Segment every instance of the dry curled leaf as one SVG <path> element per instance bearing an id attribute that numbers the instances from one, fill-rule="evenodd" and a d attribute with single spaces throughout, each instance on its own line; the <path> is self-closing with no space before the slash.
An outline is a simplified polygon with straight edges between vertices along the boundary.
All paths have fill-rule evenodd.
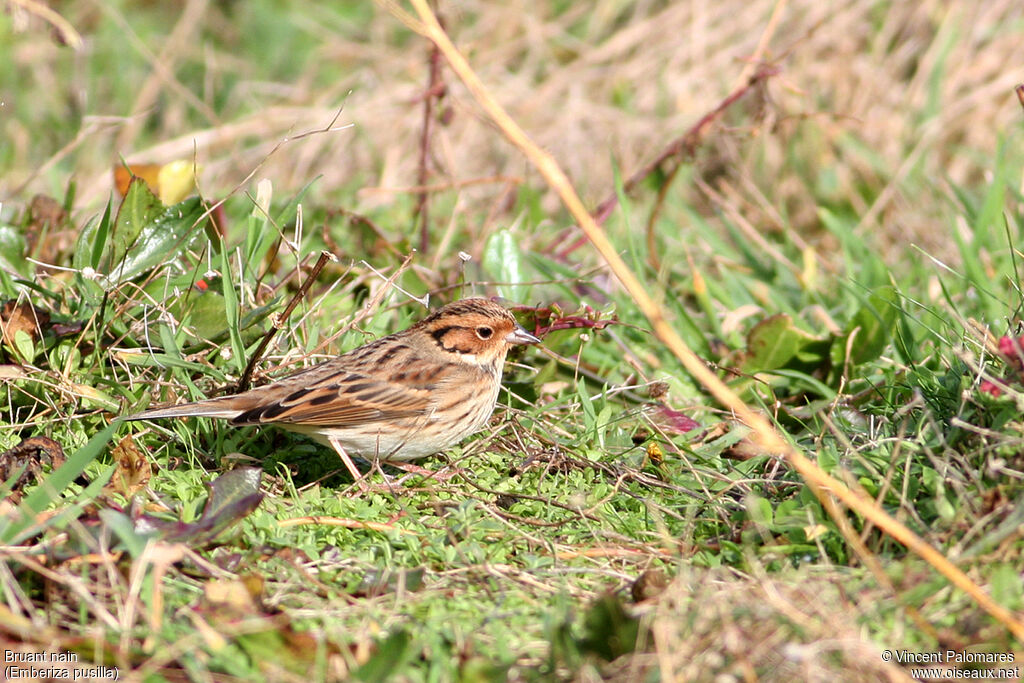
<path id="1" fill-rule="evenodd" d="M 47 464 L 53 470 L 65 462 L 63 448 L 55 441 L 47 437 L 38 436 L 25 439 L 15 446 L 0 454 L 0 482 L 5 482 L 13 476 L 18 475 L 11 485 L 11 493 L 4 501 L 13 504 L 20 501 L 23 488 L 29 483 L 30 475 L 38 481 L 43 477 L 42 465 Z"/>
<path id="2" fill-rule="evenodd" d="M 204 598 L 207 606 L 219 612 L 227 612 L 236 617 L 257 614 L 262 610 L 262 600 L 264 589 L 264 579 L 257 574 L 250 574 L 237 579 L 210 580 L 204 586 Z"/>
<path id="3" fill-rule="evenodd" d="M 641 573 L 636 579 L 631 587 L 631 596 L 635 602 L 643 602 L 657 597 L 665 590 L 669 582 L 668 578 L 663 570 L 659 569 L 648 569 Z"/>
<path id="4" fill-rule="evenodd" d="M 145 455 L 137 448 L 131 435 L 126 435 L 118 444 L 112 448 L 112 453 L 115 463 L 116 469 L 105 489 L 107 494 L 118 493 L 126 499 L 130 499 L 147 485 L 151 477 L 151 466 Z"/>
<path id="5" fill-rule="evenodd" d="M 0 309 L 0 333 L 4 343 L 10 347 L 14 346 L 16 333 L 20 331 L 25 332 L 34 341 L 39 339 L 50 322 L 50 314 L 44 310 L 35 307 L 27 301 L 18 302 L 14 301 L 7 301 Z"/>

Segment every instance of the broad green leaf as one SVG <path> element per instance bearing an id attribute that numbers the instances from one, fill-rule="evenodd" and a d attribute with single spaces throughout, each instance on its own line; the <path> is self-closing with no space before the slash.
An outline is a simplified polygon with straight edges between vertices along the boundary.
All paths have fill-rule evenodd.
<path id="1" fill-rule="evenodd" d="M 35 350 L 32 338 L 26 331 L 19 329 L 14 331 L 14 345 L 20 357 L 24 363 L 31 364 L 35 358 Z"/>
<path id="2" fill-rule="evenodd" d="M 202 201 L 199 197 L 193 197 L 173 206 L 163 209 L 156 215 L 151 217 L 131 247 L 117 271 L 119 280 L 132 279 L 154 267 L 167 262 L 170 258 L 186 249 L 193 238 L 199 234 L 202 223 L 200 219 L 205 211 Z"/>
<path id="3" fill-rule="evenodd" d="M 108 204 L 102 217 L 86 224 L 79 236 L 73 255 L 73 266 L 79 270 L 90 268 L 118 282 L 135 278 L 150 269 L 165 263 L 187 247 L 193 235 L 197 234 L 204 208 L 201 200 L 197 196 L 170 207 L 164 207 L 143 181 L 133 180 L 115 218 L 111 219 L 111 203 Z"/>
<path id="4" fill-rule="evenodd" d="M 773 526 L 773 512 L 771 504 L 769 500 L 752 493 L 745 496 L 745 503 L 749 518 L 756 523 L 769 527 Z"/>
<path id="5" fill-rule="evenodd" d="M 179 320 L 187 320 L 187 325 L 195 334 L 199 340 L 218 341 L 226 333 L 225 320 L 225 300 L 222 294 L 211 290 L 186 298 L 179 299 L 180 304 L 177 308 L 173 305 L 168 308 Z"/>
<path id="6" fill-rule="evenodd" d="M 1001 562 L 990 568 L 988 575 L 992 598 L 1005 607 L 1015 611 L 1020 609 L 1022 602 L 1022 587 L 1018 568 L 1012 564 Z"/>
<path id="7" fill-rule="evenodd" d="M 806 346 L 816 341 L 811 335 L 795 327 L 791 317 L 786 314 L 777 314 L 763 320 L 754 326 L 747 335 L 747 345 L 746 354 L 741 365 L 743 371 L 749 373 L 764 372 L 784 367 Z"/>
<path id="8" fill-rule="evenodd" d="M 126 194 L 118 210 L 110 236 L 109 245 L 103 271 L 107 273 L 120 270 L 122 278 L 125 267 L 121 264 L 131 248 L 164 208 L 159 199 L 150 190 L 147 184 L 141 178 L 133 178 Z"/>
<path id="9" fill-rule="evenodd" d="M 187 542 L 192 547 L 200 547 L 212 541 L 223 531 L 245 517 L 258 507 L 264 496 L 260 489 L 262 469 L 257 467 L 236 467 L 207 485 L 210 493 L 199 520 L 191 523 L 164 520 L 144 515 L 137 520 L 134 531 L 144 534 L 155 532 L 163 540 L 170 542 Z"/>
<path id="10" fill-rule="evenodd" d="M 957 513 L 956 509 L 946 496 L 945 491 L 940 489 L 936 494 L 933 500 L 935 507 L 937 513 L 942 520 L 946 522 L 952 522 L 955 518 Z"/>
<path id="11" fill-rule="evenodd" d="M 376 652 L 361 666 L 353 672 L 353 679 L 369 683 L 382 683 L 392 679 L 405 663 L 416 651 L 411 647 L 413 638 L 404 630 L 399 629 L 378 643 Z"/>

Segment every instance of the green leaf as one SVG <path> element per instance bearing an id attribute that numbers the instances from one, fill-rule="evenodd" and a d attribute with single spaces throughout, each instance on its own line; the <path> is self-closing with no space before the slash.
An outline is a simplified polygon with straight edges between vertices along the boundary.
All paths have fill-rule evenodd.
<path id="1" fill-rule="evenodd" d="M 124 269 L 122 261 L 143 232 L 147 229 L 164 208 L 159 199 L 154 195 L 145 182 L 139 178 L 133 178 L 119 209 L 110 238 L 110 245 L 104 270 L 108 273 L 121 265 L 122 277 Z"/>
<path id="2" fill-rule="evenodd" d="M 76 270 L 81 271 L 87 268 L 95 270 L 99 267 L 109 230 L 109 223 L 111 219 L 112 205 L 112 200 L 108 200 L 102 217 L 98 220 L 94 217 L 87 221 L 79 233 L 72 256 L 72 265 Z"/>
<path id="3" fill-rule="evenodd" d="M 141 555 L 150 539 L 155 535 L 151 533 L 140 533 L 135 530 L 132 520 L 125 514 L 119 511 L 107 508 L 99 511 L 99 517 L 106 527 L 113 531 L 115 535 L 119 538 L 132 557 L 136 559 Z"/>
<path id="4" fill-rule="evenodd" d="M 377 645 L 377 651 L 368 661 L 353 672 L 353 679 L 370 683 L 381 683 L 392 679 L 414 652 L 411 647 L 412 639 L 405 630 L 398 630 L 390 635 Z"/>
<path id="5" fill-rule="evenodd" d="M 412 592 L 421 591 L 424 587 L 424 578 L 426 574 L 426 568 L 421 567 L 394 571 L 381 569 L 369 571 L 362 576 L 355 594 L 362 596 L 375 597 L 389 593 L 395 593 L 399 591 Z"/>
<path id="6" fill-rule="evenodd" d="M 24 236 L 20 230 L 10 224 L 0 224 L 0 268 L 25 277 L 28 273 L 28 262 L 25 258 L 27 247 Z"/>
<path id="7" fill-rule="evenodd" d="M 76 501 L 64 507 L 56 514 L 46 519 L 44 523 L 23 532 L 14 543 L 19 543 L 23 540 L 34 535 L 44 528 L 51 532 L 64 530 L 73 520 L 78 519 L 87 507 L 93 504 L 114 473 L 116 467 L 110 466 L 98 473 L 77 497 Z"/>
<path id="8" fill-rule="evenodd" d="M 591 431 L 596 429 L 597 420 L 596 411 L 592 401 L 586 390 L 586 385 L 584 380 L 581 378 L 577 381 L 576 392 L 583 410 L 584 418 L 584 423 L 587 431 Z"/>
<path id="9" fill-rule="evenodd" d="M 760 321 L 748 332 L 746 354 L 741 365 L 743 371 L 749 373 L 763 372 L 785 367 L 803 348 L 816 341 L 811 335 L 795 327 L 791 317 L 786 314 L 778 314 Z"/>
<path id="10" fill-rule="evenodd" d="M 199 363 L 184 360 L 179 356 L 162 353 L 128 352 L 118 353 L 118 359 L 130 365 L 142 367 L 175 368 L 185 370 L 189 372 L 206 375 L 221 383 L 227 380 L 226 375 L 218 369 Z"/>
<path id="11" fill-rule="evenodd" d="M 232 348 L 232 360 L 239 372 L 244 371 L 246 361 L 245 352 L 245 346 L 242 340 L 239 329 L 239 304 L 231 276 L 229 250 L 225 248 L 221 248 L 221 270 L 222 276 L 221 281 L 224 300 L 224 313 Z"/>
<path id="12" fill-rule="evenodd" d="M 889 344 L 896 324 L 899 311 L 899 295 L 895 288 L 887 285 L 876 289 L 851 319 L 847 325 L 842 336 L 834 340 L 832 352 L 833 365 L 838 368 L 842 368 L 848 363 L 857 365 L 877 359 Z"/>
<path id="13" fill-rule="evenodd" d="M 104 251 L 106 249 L 110 228 L 112 205 L 112 200 L 108 200 L 104 213 L 99 222 L 95 224 L 94 240 L 90 245 L 90 257 L 89 264 L 95 271 L 100 268 Z"/>
<path id="14" fill-rule="evenodd" d="M 118 282 L 132 279 L 151 269 L 164 263 L 187 247 L 198 231 L 204 211 L 202 201 L 196 196 L 166 209 L 141 180 L 133 180 L 113 222 L 111 220 L 111 205 L 109 201 L 101 220 L 89 222 L 80 233 L 73 255 L 73 266 L 80 271 L 88 267 Z"/>
<path id="15" fill-rule="evenodd" d="M 207 544 L 223 531 L 245 517 L 258 507 L 264 496 L 260 489 L 262 469 L 257 467 L 236 467 L 208 484 L 210 493 L 200 518 L 194 523 L 170 522 L 144 515 L 137 520 L 135 531 L 141 533 L 157 532 L 163 540 L 170 542 L 187 541 L 190 546 L 195 547 Z"/>
<path id="16" fill-rule="evenodd" d="M 35 360 L 35 350 L 32 338 L 26 331 L 19 329 L 14 331 L 14 345 L 23 363 L 30 364 Z"/>
<path id="17" fill-rule="evenodd" d="M 933 499 L 936 511 L 940 518 L 946 522 L 952 522 L 955 518 L 957 513 L 956 509 L 947 497 L 944 490 L 940 489 Z"/>
<path id="18" fill-rule="evenodd" d="M 745 497 L 745 503 L 748 515 L 751 520 L 766 527 L 771 527 L 773 523 L 773 511 L 770 501 L 755 494 L 751 493 Z"/>
<path id="19" fill-rule="evenodd" d="M 589 608 L 584 617 L 585 636 L 581 642 L 582 650 L 596 655 L 604 660 L 610 661 L 635 650 L 640 630 L 640 620 L 627 612 L 620 598 L 616 594 L 608 593 L 597 599 Z"/>
<path id="20" fill-rule="evenodd" d="M 1015 611 L 1020 609 L 1022 602 L 1022 587 L 1018 569 L 1013 565 L 1006 563 L 999 563 L 989 569 L 989 578 L 991 589 L 991 597 L 1001 605 Z"/>
<path id="21" fill-rule="evenodd" d="M 613 408 L 611 405 L 605 405 L 596 416 L 595 421 L 595 428 L 598 446 L 604 450 L 606 436 L 608 429 L 612 422 Z"/>
<path id="22" fill-rule="evenodd" d="M 210 290 L 187 298 L 180 298 L 168 307 L 172 314 L 180 320 L 187 320 L 186 324 L 199 340 L 217 341 L 225 332 L 225 324 L 226 308 L 224 296 L 214 290 Z"/>
<path id="23" fill-rule="evenodd" d="M 255 203 L 248 218 L 243 260 L 248 276 L 252 279 L 257 279 L 260 275 L 259 268 L 278 235 L 269 215 L 272 192 L 272 186 L 269 180 L 265 179 L 257 183 L 257 195 Z"/>
<path id="24" fill-rule="evenodd" d="M 483 267 L 496 280 L 501 283 L 497 288 L 500 296 L 515 302 L 522 302 L 526 294 L 526 287 L 520 284 L 524 281 L 523 268 L 523 257 L 516 240 L 511 229 L 505 229 L 492 234 L 486 243 L 483 254 Z"/>
<path id="25" fill-rule="evenodd" d="M 185 250 L 200 231 L 202 217 L 205 210 L 201 198 L 194 197 L 162 210 L 154 216 L 150 216 L 117 269 L 118 280 L 132 279 L 153 268 L 166 262 L 175 255 Z"/>
<path id="26" fill-rule="evenodd" d="M 133 244 L 144 227 L 150 215 L 154 215 L 162 206 L 142 180 L 133 180 L 115 218 L 112 221 L 112 200 L 108 200 L 103 214 L 99 221 L 89 221 L 79 234 L 73 257 L 73 264 L 76 269 L 81 270 L 88 268 L 103 274 L 109 274 L 111 270 L 124 259 L 128 248 Z M 163 254 L 165 260 L 168 254 Z"/>

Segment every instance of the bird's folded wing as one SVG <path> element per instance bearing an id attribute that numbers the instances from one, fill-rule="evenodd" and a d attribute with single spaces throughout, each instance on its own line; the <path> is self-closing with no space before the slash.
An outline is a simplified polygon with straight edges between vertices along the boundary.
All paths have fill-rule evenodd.
<path id="1" fill-rule="evenodd" d="M 431 409 L 430 388 L 390 382 L 363 376 L 354 377 L 350 372 L 342 381 L 326 379 L 307 387 L 301 388 L 273 400 L 266 396 L 254 405 L 245 408 L 231 421 L 236 424 L 285 423 L 311 426 L 354 427 L 404 418 L 414 418 L 428 414 Z"/>

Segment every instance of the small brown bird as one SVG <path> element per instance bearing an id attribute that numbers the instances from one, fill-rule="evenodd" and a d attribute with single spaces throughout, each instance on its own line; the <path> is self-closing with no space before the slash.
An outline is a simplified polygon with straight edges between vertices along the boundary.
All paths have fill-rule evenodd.
<path id="1" fill-rule="evenodd" d="M 471 298 L 448 304 L 413 326 L 257 388 L 239 394 L 145 411 L 123 419 L 132 420 L 196 416 L 226 419 L 236 426 L 271 424 L 308 435 L 334 448 L 361 488 L 365 485 L 349 454 L 373 460 L 403 463 L 425 457 L 454 445 L 483 426 L 492 414 L 500 388 L 504 360 L 512 345 L 539 343 L 539 339 L 527 332 L 503 306 L 483 298 Z"/>

